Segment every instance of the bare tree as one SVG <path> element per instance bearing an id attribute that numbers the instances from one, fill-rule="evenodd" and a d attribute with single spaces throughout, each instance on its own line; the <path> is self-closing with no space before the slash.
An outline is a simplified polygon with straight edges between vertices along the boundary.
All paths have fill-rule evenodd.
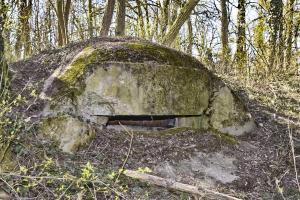
<path id="1" fill-rule="evenodd" d="M 108 36 L 109 30 L 111 25 L 113 14 L 114 9 L 115 5 L 115 0 L 107 0 L 106 7 L 105 5 L 105 10 L 102 20 L 102 24 L 100 32 L 100 36 Z"/>
<path id="2" fill-rule="evenodd" d="M 163 44 L 169 46 L 173 43 L 180 29 L 185 22 L 190 16 L 193 10 L 196 6 L 200 0 L 189 0 L 184 6 L 181 10 L 174 23 L 163 38 Z"/>
<path id="3" fill-rule="evenodd" d="M 126 6 L 126 0 L 117 0 L 117 17 L 116 22 L 117 20 L 116 31 L 116 36 L 121 36 L 125 35 L 125 22 Z"/>
<path id="4" fill-rule="evenodd" d="M 167 30 L 169 22 L 169 16 L 170 0 L 164 0 L 163 3 L 161 11 L 162 12 L 161 15 L 161 35 L 164 36 Z"/>
<path id="5" fill-rule="evenodd" d="M 236 53 L 237 67 L 239 71 L 239 72 L 243 72 L 245 69 L 247 53 L 246 50 L 246 20 L 245 22 L 246 16 L 246 1 L 244 0 L 239 0 L 238 3 L 238 23 L 237 42 L 237 48 Z"/>
<path id="6" fill-rule="evenodd" d="M 295 0 L 289 0 L 288 3 L 288 11 L 287 28 L 287 39 L 286 43 L 287 45 L 285 59 L 285 68 L 287 69 L 289 66 L 291 62 L 292 53 L 293 35 L 294 24 L 293 20 L 294 16 L 294 8 Z"/>
<path id="7" fill-rule="evenodd" d="M 228 33 L 228 21 L 227 4 L 227 0 L 221 0 L 221 34 L 222 52 L 222 56 L 223 66 L 227 68 L 227 67 L 229 60 L 229 50 Z"/>
<path id="8" fill-rule="evenodd" d="M 283 53 L 278 51 L 280 43 L 282 34 L 282 17 L 283 5 L 282 0 L 271 0 L 270 5 L 270 18 L 269 22 L 270 30 L 269 44 L 270 50 L 268 66 L 269 71 L 273 71 L 273 69 L 275 69 L 274 63 L 275 64 L 276 59 L 275 59 L 278 55 L 278 53 L 281 54 Z"/>
<path id="9" fill-rule="evenodd" d="M 62 46 L 68 43 L 68 24 L 70 11 L 71 5 L 71 0 L 66 0 L 66 4 L 64 1 L 65 0 L 57 0 L 56 3 L 56 12 L 58 20 L 58 45 L 61 46 Z"/>
<path id="10" fill-rule="evenodd" d="M 1 0 L 0 3 L 0 98 L 4 93 L 5 89 L 7 85 L 8 79 L 8 66 L 6 62 L 4 52 L 5 52 L 4 43 L 3 33 L 5 20 L 6 18 L 6 9 L 4 0 Z"/>
<path id="11" fill-rule="evenodd" d="M 140 0 L 136 0 L 137 7 L 138 21 L 138 31 L 139 29 L 138 34 L 141 36 L 139 37 L 145 38 L 145 31 L 144 20 L 142 11 L 141 2 Z"/>
<path id="12" fill-rule="evenodd" d="M 92 4 L 92 0 L 88 0 L 88 29 L 90 38 L 94 37 L 93 36 L 93 15 Z"/>
<path id="13" fill-rule="evenodd" d="M 190 17 L 187 23 L 188 29 L 188 41 L 187 52 L 188 54 L 192 54 L 193 42 L 193 28 L 191 19 Z"/>
<path id="14" fill-rule="evenodd" d="M 25 57 L 30 55 L 31 53 L 30 34 L 30 28 L 29 19 L 32 13 L 32 0 L 20 0 L 18 3 L 19 14 L 18 19 L 19 17 L 18 22 L 19 26 L 17 30 L 17 36 L 15 48 L 16 53 L 17 57 L 20 57 L 20 55 L 22 48 L 24 53 L 23 56 Z"/>

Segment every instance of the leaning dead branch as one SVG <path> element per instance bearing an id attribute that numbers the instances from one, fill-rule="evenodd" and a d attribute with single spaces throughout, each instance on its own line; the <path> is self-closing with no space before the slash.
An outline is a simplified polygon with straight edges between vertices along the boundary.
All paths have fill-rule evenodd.
<path id="1" fill-rule="evenodd" d="M 241 199 L 225 194 L 202 187 L 198 187 L 178 182 L 174 181 L 174 180 L 162 178 L 157 176 L 147 174 L 136 171 L 130 170 L 125 170 L 123 174 L 131 178 L 140 180 L 140 181 L 155 185 L 164 187 L 166 188 L 184 192 L 196 195 L 203 195 L 203 191 L 204 192 L 232 200 L 241 200 Z"/>

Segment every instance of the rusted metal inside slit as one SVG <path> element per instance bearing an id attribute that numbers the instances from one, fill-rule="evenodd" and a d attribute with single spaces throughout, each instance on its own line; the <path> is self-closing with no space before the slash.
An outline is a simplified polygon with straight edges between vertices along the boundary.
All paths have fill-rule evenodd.
<path id="1" fill-rule="evenodd" d="M 163 119 L 159 120 L 109 120 L 107 125 L 124 125 L 135 126 L 152 127 L 157 127 L 170 128 L 175 127 L 175 119 Z"/>
<path id="2" fill-rule="evenodd" d="M 121 125 L 128 126 L 130 126 L 138 128 L 160 128 L 164 129 L 168 128 L 181 127 L 190 126 L 191 123 L 198 123 L 200 115 L 153 115 L 155 116 L 147 115 L 120 115 L 116 116 L 105 116 L 109 119 L 106 125 L 111 128 L 113 127 L 117 127 Z"/>

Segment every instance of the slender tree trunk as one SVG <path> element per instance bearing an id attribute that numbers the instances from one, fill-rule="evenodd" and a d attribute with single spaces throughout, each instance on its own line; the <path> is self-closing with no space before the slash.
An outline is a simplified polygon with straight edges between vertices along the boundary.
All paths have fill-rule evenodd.
<path id="1" fill-rule="evenodd" d="M 65 30 L 64 13 L 64 0 L 57 0 L 57 9 L 56 7 L 57 11 L 58 25 L 58 45 L 61 46 L 65 45 L 66 43 L 66 34 L 65 36 L 66 32 Z"/>
<path id="2" fill-rule="evenodd" d="M 267 6 L 265 1 L 263 0 L 259 0 L 258 2 L 261 8 L 258 12 L 258 22 L 255 26 L 253 30 L 253 32 L 254 38 L 253 36 L 254 44 L 254 48 L 256 52 L 255 59 L 256 64 L 255 62 L 256 67 L 255 68 L 257 72 L 264 74 L 266 74 L 266 73 L 268 66 L 268 59 L 267 43 L 265 39 L 266 25 L 266 21 L 264 15 L 263 10 L 265 10 Z"/>
<path id="3" fill-rule="evenodd" d="M 29 3 L 26 5 L 25 14 L 25 18 L 23 24 L 23 34 L 22 34 L 24 38 L 21 40 L 23 40 L 24 48 L 24 56 L 27 57 L 32 54 L 32 50 L 30 40 L 30 29 L 29 18 L 31 17 L 32 11 L 32 0 L 27 1 L 25 0 L 25 1 Z"/>
<path id="4" fill-rule="evenodd" d="M 145 13 L 146 17 L 145 15 L 146 21 L 146 30 L 147 38 L 150 39 L 151 39 L 151 29 L 149 12 L 148 8 L 149 10 L 148 6 L 149 8 L 147 1 L 148 0 L 144 0 L 144 7 Z"/>
<path id="5" fill-rule="evenodd" d="M 172 26 L 176 20 L 178 16 L 178 11 L 180 7 L 181 9 L 183 5 L 179 4 L 175 2 L 174 3 L 173 5 L 172 3 L 172 7 L 169 5 L 170 14 L 168 15 L 170 15 L 168 21 L 167 27 L 169 28 L 167 28 L 168 30 L 171 26 L 172 28 Z"/>
<path id="6" fill-rule="evenodd" d="M 20 0 L 19 3 L 18 7 L 19 11 L 18 22 L 18 26 L 16 40 L 15 49 L 17 57 L 20 57 L 21 53 L 21 50 L 23 50 L 23 57 L 29 56 L 31 53 L 30 34 L 30 30 L 29 19 L 32 13 L 32 0 Z"/>
<path id="7" fill-rule="evenodd" d="M 6 11 L 5 4 L 4 0 L 1 0 L 0 3 L 0 97 L 1 97 L 5 94 L 5 90 L 7 86 L 8 80 L 8 66 L 5 59 L 5 55 L 4 40 L 3 36 L 4 26 L 6 18 Z"/>
<path id="8" fill-rule="evenodd" d="M 246 50 L 246 23 L 245 19 L 246 5 L 245 6 L 246 1 L 244 0 L 239 0 L 238 3 L 238 24 L 237 43 L 237 50 L 236 54 L 237 64 L 238 70 L 240 73 L 245 72 L 246 66 L 247 53 Z"/>
<path id="9" fill-rule="evenodd" d="M 180 29 L 185 22 L 190 16 L 193 10 L 196 6 L 200 0 L 189 0 L 181 10 L 174 23 L 163 38 L 163 44 L 169 46 L 173 43 Z"/>
<path id="10" fill-rule="evenodd" d="M 159 21 L 158 10 L 156 10 L 154 17 L 155 17 L 154 21 L 154 25 L 153 26 L 152 31 L 150 31 L 149 40 L 151 40 L 155 37 L 158 37 L 158 33 Z"/>
<path id="11" fill-rule="evenodd" d="M 269 45 L 270 49 L 268 66 L 269 72 L 272 72 L 275 68 L 274 63 L 275 65 L 275 57 L 277 57 L 278 53 L 283 53 L 281 52 L 277 52 L 278 47 L 280 43 L 281 38 L 279 38 L 281 29 L 282 12 L 282 8 L 283 4 L 282 5 L 282 0 L 271 0 L 270 5 L 270 20 L 269 22 L 270 30 Z"/>
<path id="12" fill-rule="evenodd" d="M 22 34 L 21 23 L 19 19 L 18 22 L 18 23 L 16 31 L 16 35 L 15 50 L 15 54 L 17 58 L 20 58 L 21 54 L 22 44 L 21 38 Z"/>
<path id="13" fill-rule="evenodd" d="M 52 26 L 51 19 L 51 6 L 50 2 L 47 2 L 46 7 L 45 19 L 45 23 L 46 27 L 44 32 L 44 36 L 43 40 L 46 45 L 46 47 L 50 47 L 52 44 L 52 28 L 51 24 Z"/>
<path id="14" fill-rule="evenodd" d="M 102 19 L 102 24 L 100 32 L 100 36 L 105 37 L 103 36 L 108 36 L 109 30 L 111 25 L 113 14 L 114 9 L 115 5 L 115 0 L 107 0 L 106 6 L 105 9 L 104 15 Z"/>
<path id="15" fill-rule="evenodd" d="M 125 22 L 126 6 L 126 0 L 117 0 L 117 18 L 116 20 L 117 22 L 115 35 L 118 36 L 124 36 L 125 34 Z"/>
<path id="16" fill-rule="evenodd" d="M 221 15 L 222 13 L 221 20 L 221 34 L 222 52 L 222 56 L 223 68 L 224 66 L 226 71 L 227 70 L 229 59 L 229 50 L 228 33 L 228 21 L 227 4 L 227 0 L 221 0 Z"/>
<path id="17" fill-rule="evenodd" d="M 138 32 L 140 36 L 140 37 L 145 38 L 145 31 L 144 20 L 142 10 L 141 4 L 140 0 L 136 0 L 137 7 L 138 19 L 138 30 L 139 30 Z"/>
<path id="18" fill-rule="evenodd" d="M 81 24 L 79 19 L 77 17 L 75 13 L 76 12 L 72 12 L 72 20 L 73 18 L 72 24 L 76 27 L 77 31 L 76 32 L 78 36 L 80 39 L 80 40 L 84 40 L 85 38 L 83 28 Z"/>
<path id="19" fill-rule="evenodd" d="M 161 21 L 162 21 L 161 24 L 161 33 L 162 37 L 164 36 L 167 30 L 169 22 L 169 10 L 170 0 L 164 0 L 163 3 L 162 8 L 162 12 L 161 16 L 162 14 Z"/>
<path id="20" fill-rule="evenodd" d="M 66 44 L 69 43 L 68 24 L 69 26 L 69 18 L 71 7 L 71 0 L 66 0 L 66 2 L 64 6 L 64 22 L 65 38 L 65 42 Z"/>
<path id="21" fill-rule="evenodd" d="M 291 63 L 292 51 L 293 39 L 294 25 L 293 21 L 294 13 L 294 6 L 295 0 L 289 0 L 288 3 L 288 12 L 287 29 L 287 39 L 286 44 L 287 44 L 285 60 L 285 68 L 288 69 Z"/>
<path id="22" fill-rule="evenodd" d="M 40 14 L 40 13 L 39 9 L 36 9 L 35 16 L 35 40 L 36 50 L 39 51 L 43 48 L 41 40 L 42 36 L 41 38 L 40 22 L 40 19 L 39 21 L 40 17 L 39 18 Z M 40 1 L 36 1 L 35 3 L 35 7 L 39 8 L 40 7 L 39 2 Z"/>
<path id="23" fill-rule="evenodd" d="M 187 53 L 191 55 L 192 54 L 193 42 L 193 28 L 191 19 L 190 17 L 187 23 L 188 27 L 188 40 Z"/>
<path id="24" fill-rule="evenodd" d="M 93 17 L 92 2 L 93 4 L 92 0 L 88 0 L 88 25 L 89 37 L 92 38 L 93 36 Z"/>
<path id="25" fill-rule="evenodd" d="M 297 41 L 299 35 L 300 23 L 300 14 L 298 14 L 298 18 L 296 18 L 296 25 L 295 26 L 293 36 L 294 34 L 294 44 L 296 51 L 298 50 Z"/>
<path id="26" fill-rule="evenodd" d="M 71 0 L 66 0 L 66 4 L 64 1 L 65 0 L 57 0 L 57 6 L 56 10 L 58 21 L 58 45 L 61 46 L 62 46 L 68 43 L 69 39 L 68 38 L 68 27 L 69 17 L 71 6 Z"/>
<path id="27" fill-rule="evenodd" d="M 278 37 L 279 43 L 277 49 L 277 55 L 278 59 L 276 64 L 276 68 L 280 70 L 283 70 L 284 66 L 284 50 L 286 49 L 285 36 L 284 31 L 283 20 L 284 22 L 283 13 L 283 8 L 282 6 L 280 13 L 281 11 L 281 17 L 280 15 L 281 20 L 279 22 L 279 30 Z"/>

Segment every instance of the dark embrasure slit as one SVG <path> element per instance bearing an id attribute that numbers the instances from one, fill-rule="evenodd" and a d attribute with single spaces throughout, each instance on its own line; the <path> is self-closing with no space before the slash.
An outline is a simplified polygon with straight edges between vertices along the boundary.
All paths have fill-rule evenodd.
<path id="1" fill-rule="evenodd" d="M 146 127 L 155 127 L 168 128 L 172 128 L 176 126 L 176 118 L 185 117 L 195 117 L 190 115 L 188 116 L 168 115 L 157 115 L 153 116 L 143 115 L 120 115 L 118 116 L 109 116 L 109 120 L 107 124 L 107 126 L 121 125 L 133 126 Z"/>

